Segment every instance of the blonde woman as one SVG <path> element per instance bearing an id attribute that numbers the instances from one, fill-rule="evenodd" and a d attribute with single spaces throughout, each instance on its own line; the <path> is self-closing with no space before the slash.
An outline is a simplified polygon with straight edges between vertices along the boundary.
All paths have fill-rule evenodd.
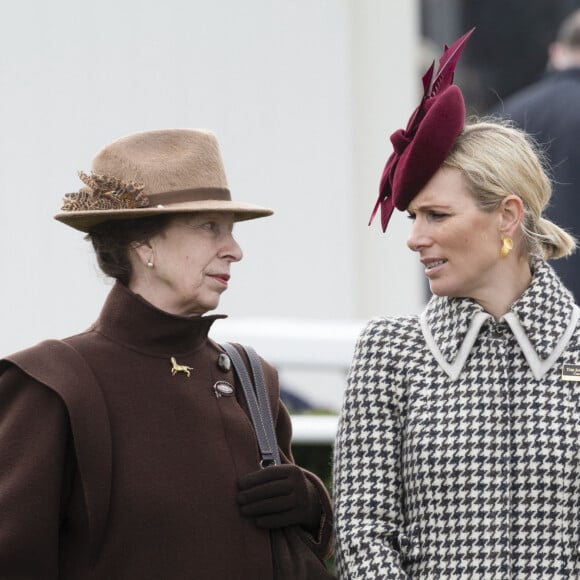
<path id="1" fill-rule="evenodd" d="M 429 90 L 406 130 L 393 137 L 395 150 L 387 165 L 378 204 L 385 228 L 394 207 L 406 211 L 413 222 L 407 244 L 421 263 L 434 295 L 421 316 L 387 317 L 371 321 L 358 340 L 341 417 L 335 457 L 335 494 L 338 578 L 349 579 L 509 579 L 575 578 L 579 574 L 580 470 L 577 442 L 580 435 L 580 310 L 547 261 L 569 255 L 576 243 L 566 232 L 542 217 L 551 192 L 550 182 L 534 145 L 524 133 L 504 124 L 476 121 L 466 125 L 462 95 L 443 68 L 443 82 Z"/>

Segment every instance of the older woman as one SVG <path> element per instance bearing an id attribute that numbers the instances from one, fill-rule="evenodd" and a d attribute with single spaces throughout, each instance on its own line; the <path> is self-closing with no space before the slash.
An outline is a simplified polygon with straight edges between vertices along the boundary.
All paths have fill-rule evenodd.
<path id="1" fill-rule="evenodd" d="M 575 243 L 565 232 L 541 216 L 552 191 L 538 152 L 525 134 L 509 126 L 482 121 L 464 124 L 465 111 L 460 90 L 451 84 L 453 67 L 464 39 L 444 54 L 438 82 L 426 83 L 426 96 L 405 131 L 394 135 L 395 150 L 386 167 L 379 202 L 385 228 L 393 207 L 408 211 L 412 226 L 407 245 L 417 254 L 434 295 L 421 316 L 389 317 L 372 321 L 359 338 L 342 413 L 336 450 L 335 483 L 338 578 L 358 579 L 433 578 L 451 579 L 576 578 L 580 572 L 580 466 L 577 443 L 580 433 L 580 342 L 579 309 L 546 260 L 570 254 Z"/>
<path id="2" fill-rule="evenodd" d="M 89 234 L 102 270 L 116 280 L 97 321 L 86 331 L 61 341 L 48 341 L 4 359 L 0 379 L 0 577 L 47 580 L 273 579 L 270 530 L 297 526 L 315 556 L 323 557 L 329 548 L 330 501 L 320 480 L 292 464 L 290 418 L 280 401 L 276 370 L 263 362 L 283 465 L 260 470 L 258 447 L 245 400 L 226 354 L 207 335 L 218 315 L 202 316 L 216 307 L 229 282 L 232 265 L 243 257 L 232 231 L 235 222 L 269 215 L 271 210 L 231 201 L 217 142 L 211 133 L 187 129 L 137 133 L 109 144 L 94 158 L 92 175 L 80 174 L 87 187 L 66 197 L 58 220 Z"/>

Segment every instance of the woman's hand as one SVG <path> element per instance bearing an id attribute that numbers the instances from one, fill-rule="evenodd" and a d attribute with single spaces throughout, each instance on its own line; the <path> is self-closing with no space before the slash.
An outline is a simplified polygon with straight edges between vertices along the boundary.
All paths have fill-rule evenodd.
<path id="1" fill-rule="evenodd" d="M 258 527 L 270 529 L 298 525 L 311 529 L 316 529 L 319 524 L 321 513 L 321 508 L 316 488 L 308 479 L 300 468 L 292 464 L 268 467 L 242 476 L 238 482 L 239 492 L 237 498 L 243 516 L 254 518 Z"/>

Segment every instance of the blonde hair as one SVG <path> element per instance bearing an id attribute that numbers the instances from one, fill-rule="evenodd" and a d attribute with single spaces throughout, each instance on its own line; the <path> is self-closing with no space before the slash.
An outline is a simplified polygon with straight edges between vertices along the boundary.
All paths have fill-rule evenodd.
<path id="1" fill-rule="evenodd" d="M 565 257 L 573 252 L 576 246 L 574 238 L 557 225 L 542 216 L 552 194 L 552 186 L 547 170 L 545 156 L 530 136 L 507 121 L 496 119 L 478 119 L 468 122 L 456 141 L 443 166 L 459 169 L 466 180 L 468 188 L 481 209 L 491 212 L 499 206 L 503 198 L 511 194 L 518 196 L 523 201 L 524 213 L 521 228 L 528 255 L 551 259 Z"/>

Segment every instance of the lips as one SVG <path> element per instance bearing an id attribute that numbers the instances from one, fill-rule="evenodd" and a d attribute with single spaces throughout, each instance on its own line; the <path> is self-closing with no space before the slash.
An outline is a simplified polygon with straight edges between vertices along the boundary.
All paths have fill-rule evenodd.
<path id="1" fill-rule="evenodd" d="M 421 262 L 424 266 L 427 273 L 447 263 L 447 260 L 442 258 L 421 258 Z"/>
<path id="2" fill-rule="evenodd" d="M 226 285 L 230 279 L 230 275 L 228 274 L 211 274 L 210 276 L 225 285 Z"/>

